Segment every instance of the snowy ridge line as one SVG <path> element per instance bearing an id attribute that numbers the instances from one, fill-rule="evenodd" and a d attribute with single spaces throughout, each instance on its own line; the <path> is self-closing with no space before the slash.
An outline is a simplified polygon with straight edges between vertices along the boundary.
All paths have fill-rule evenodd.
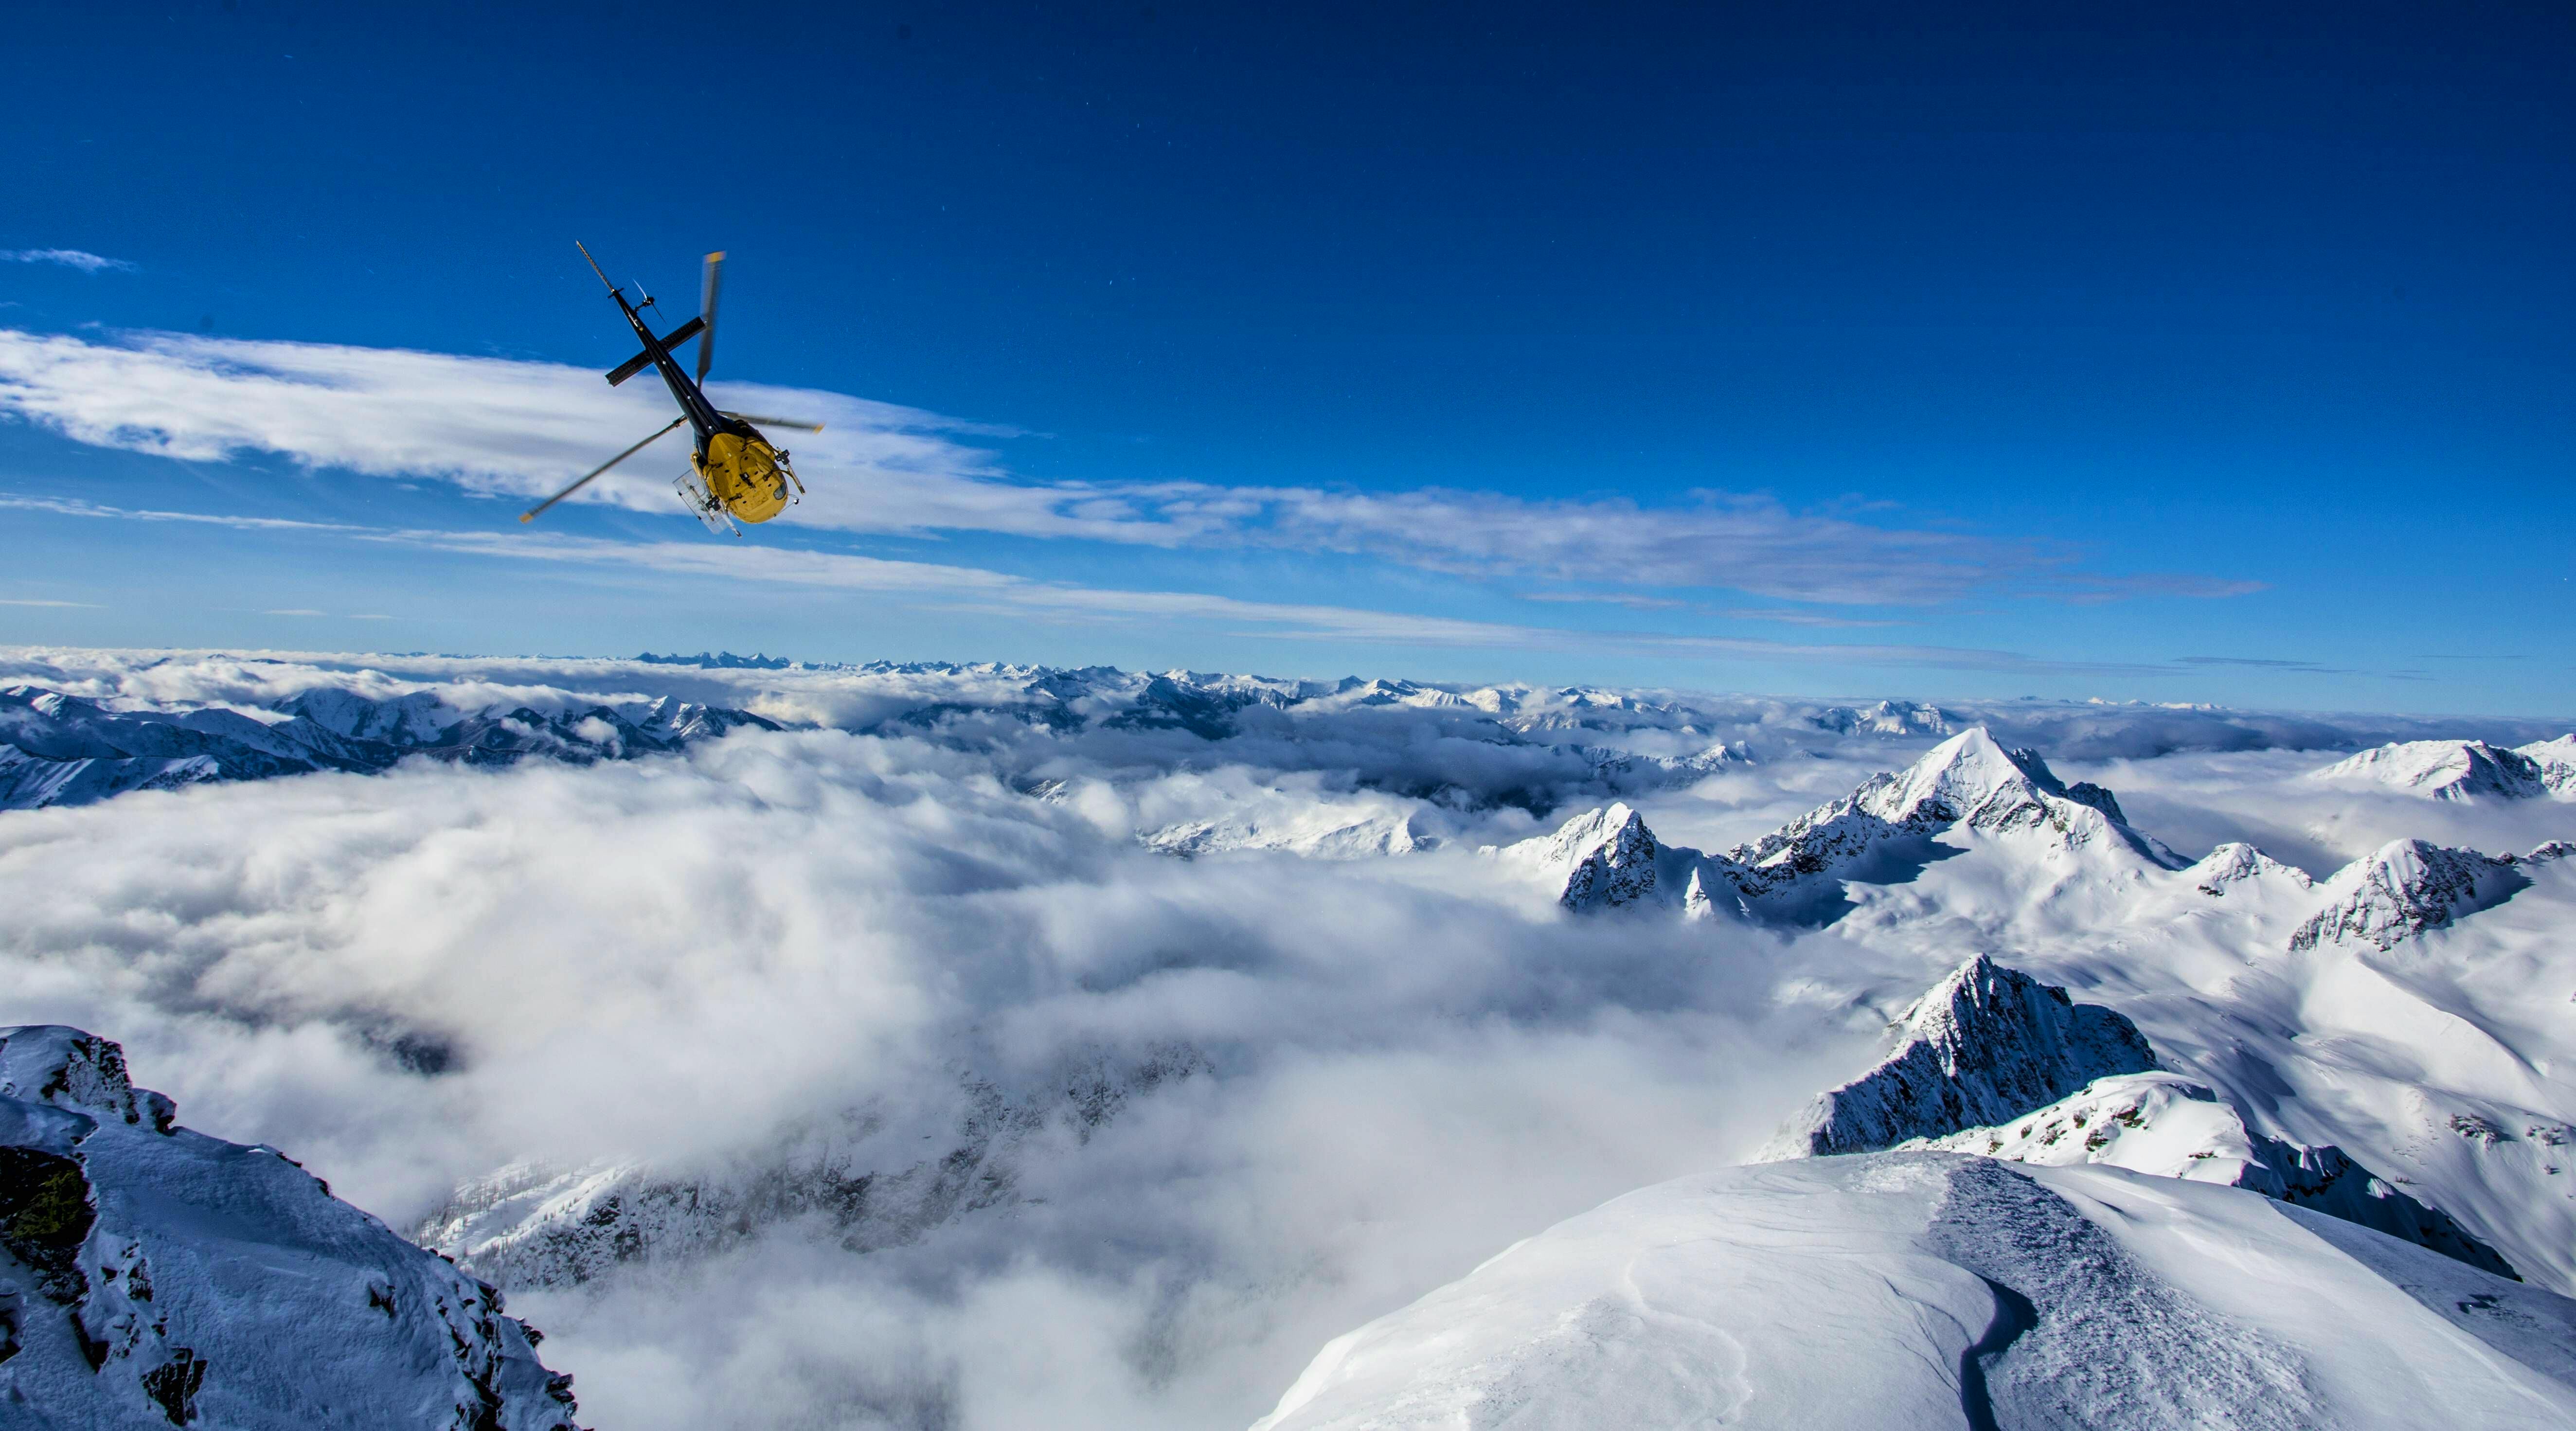
<path id="1" fill-rule="evenodd" d="M 0 1252 L 0 1419 L 15 1425 L 115 1428 L 200 1424 L 256 1431 L 357 1424 L 469 1431 L 574 1431 L 571 1378 L 551 1373 L 534 1354 L 538 1333 L 506 1314 L 498 1291 L 399 1238 L 273 1149 L 230 1144 L 176 1126 L 170 1099 L 131 1086 L 118 1045 L 67 1026 L 0 1027 Z"/>
<path id="2" fill-rule="evenodd" d="M 2152 1071 L 2107 1075 L 2045 1107 L 2012 1117 L 2001 1124 L 1905 1141 L 1898 1148 L 1954 1151 L 2042 1165 L 2103 1164 L 2146 1174 L 2244 1188 L 2413 1243 L 2500 1277 L 2523 1280 L 2504 1258 L 2443 1211 L 2419 1201 L 2371 1173 L 2338 1147 L 2297 1145 L 2250 1130 L 2236 1109 L 2208 1087 L 2176 1074 Z"/>
<path id="3" fill-rule="evenodd" d="M 424 689 L 475 687 L 656 695 L 759 711 L 774 718 L 856 731 L 926 729 L 997 719 L 1054 730 L 1177 729 L 1213 740 L 1275 732 L 1274 715 L 1298 725 L 1350 716 L 1435 721 L 1565 745 L 1568 758 L 1613 769 L 1623 760 L 1641 760 L 1655 779 L 1702 774 L 1731 760 L 1785 758 L 1813 745 L 1923 743 L 1982 724 L 2008 745 L 2044 748 L 2065 759 L 2146 758 L 2183 751 L 2348 750 L 2383 741 L 2456 737 L 2465 726 L 2496 742 L 2567 736 L 2567 724 L 2539 721 L 2291 714 L 2190 705 L 2019 700 L 1931 704 L 1893 699 L 1864 703 L 1509 682 L 1479 685 L 1351 676 L 1327 680 L 1176 670 L 1153 672 L 1001 662 L 875 661 L 850 665 L 731 655 L 602 659 L 435 656 L 246 656 L 212 652 L 132 652 L 0 647 L 0 677 L 77 695 L 154 703 L 270 707 L 311 686 L 339 686 L 389 696 Z"/>

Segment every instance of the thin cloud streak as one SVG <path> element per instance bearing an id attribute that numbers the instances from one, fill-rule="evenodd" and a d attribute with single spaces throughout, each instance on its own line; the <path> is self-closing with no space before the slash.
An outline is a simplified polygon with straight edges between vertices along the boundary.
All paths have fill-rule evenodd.
<path id="1" fill-rule="evenodd" d="M 133 263 L 73 249 L 26 249 L 22 250 L 0 250 L 0 260 L 24 264 L 47 264 L 73 268 L 91 274 L 109 270 L 130 271 L 137 267 Z"/>
<path id="2" fill-rule="evenodd" d="M 1476 580 L 1515 576 L 1655 590 L 1716 589 L 1825 605 L 1946 605 L 1980 592 L 2092 601 L 2135 595 L 2214 597 L 2241 594 L 2257 584 L 2184 574 L 2104 575 L 2082 572 L 2075 549 L 2038 540 L 1892 528 L 1790 509 L 1768 496 L 1700 492 L 1684 505 L 1651 508 L 1620 499 L 1535 501 L 1454 489 L 1372 494 L 1317 485 L 1234 487 L 1202 482 L 1040 483 L 1016 480 L 970 438 L 1016 435 L 1014 431 L 812 389 L 717 383 L 719 401 L 824 422 L 825 431 L 795 440 L 812 491 L 797 515 L 805 525 L 910 536 L 965 532 L 1168 548 L 1246 547 L 1370 557 Z M 395 350 L 137 332 L 109 342 L 0 329 L 0 410 L 95 445 L 210 462 L 266 451 L 308 466 L 385 477 L 432 477 L 487 495 L 530 497 L 552 492 L 667 416 L 661 397 L 640 385 L 610 390 L 587 367 Z M 678 472 L 677 443 L 609 475 L 573 499 L 668 513 L 667 477 Z"/>

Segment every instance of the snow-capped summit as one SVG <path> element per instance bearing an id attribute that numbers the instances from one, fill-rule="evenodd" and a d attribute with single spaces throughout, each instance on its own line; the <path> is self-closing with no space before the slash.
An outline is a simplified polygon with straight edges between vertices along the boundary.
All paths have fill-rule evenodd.
<path id="1" fill-rule="evenodd" d="M 1777 906 L 1761 902 L 1842 874 L 1884 844 L 1962 830 L 2011 838 L 2036 837 L 2055 850 L 2104 850 L 2162 869 L 2185 863 L 2161 845 L 2127 826 L 2114 794 L 2095 784 L 2061 782 L 2034 750 L 2005 750 L 1980 726 L 1945 741 L 1902 772 L 1875 776 L 1846 797 L 1800 817 L 1769 836 L 1719 856 L 1658 842 L 1632 807 L 1620 802 L 1575 816 L 1552 834 L 1525 840 L 1498 853 L 1544 877 L 1568 908 L 1580 910 L 1646 901 L 1681 902 L 1690 913 L 1705 914 L 1722 904 L 1742 911 Z M 1594 859 L 1606 841 L 1620 848 Z"/>
<path id="2" fill-rule="evenodd" d="M 1940 744 L 1902 772 L 1875 776 L 1849 796 L 1810 812 L 1757 842 L 1732 850 L 1727 858 L 1746 869 L 1746 893 L 1759 894 L 1854 861 L 1875 846 L 1892 838 L 1929 835 L 1956 828 L 1996 835 L 2039 835 L 2063 849 L 2125 849 L 2168 869 L 2183 863 L 2160 845 L 2129 828 L 2112 792 L 2087 782 L 2070 786 L 2059 780 L 2035 751 L 2004 749 L 1984 727 L 1975 727 Z"/>
<path id="3" fill-rule="evenodd" d="M 0 1027 L 0 1303 L 0 1423 L 49 1428 L 142 1428 L 199 1424 L 228 1428 L 417 1427 L 461 1431 L 571 1431 L 570 1378 L 552 1375 L 535 1357 L 536 1333 L 504 1313 L 499 1293 L 398 1237 L 272 1148 L 239 1146 L 174 1126 L 171 1100 L 131 1085 L 119 1046 L 74 1028 Z"/>
<path id="4" fill-rule="evenodd" d="M 1561 890 L 1558 901 L 1570 910 L 1585 911 L 1633 904 L 1656 897 L 1659 891 L 1658 861 L 1665 851 L 1639 814 L 1623 801 L 1573 817 L 1552 834 L 1523 841 L 1498 851 L 1502 859 L 1528 868 Z"/>
<path id="5" fill-rule="evenodd" d="M 1896 1022 L 1892 1053 L 1860 1078 L 1820 1095 L 1773 1139 L 1762 1156 L 1771 1159 L 1868 1151 L 2014 1119 L 2066 1096 L 2102 1076 L 2155 1069 L 2155 1053 L 2128 1018 L 2106 1007 L 2074 1003 L 2065 992 L 1979 955 L 1965 963 L 1916 1001 Z"/>
<path id="6" fill-rule="evenodd" d="M 2310 876 L 2295 867 L 2276 861 L 2251 844 L 2231 841 L 2218 846 L 2184 871 L 2201 894 L 2223 898 L 2230 890 L 2254 881 L 2277 880 L 2304 891 L 2314 884 Z"/>
<path id="7" fill-rule="evenodd" d="M 2288 944 L 2293 951 L 2311 949 L 2323 942 L 2345 940 L 2366 943 L 2385 950 L 2428 931 L 2448 926 L 2455 918 L 2502 902 L 2531 883 L 2512 861 L 2410 839 L 2393 842 L 2334 873 L 2323 885 L 2332 900 L 2293 933 Z"/>
<path id="8" fill-rule="evenodd" d="M 2540 761 L 2522 751 L 2496 748 L 2483 741 L 2430 740 L 2389 743 L 2314 771 L 2313 778 L 2324 781 L 2370 782 L 2441 800 L 2524 799 L 2548 795 L 2552 788 Z"/>

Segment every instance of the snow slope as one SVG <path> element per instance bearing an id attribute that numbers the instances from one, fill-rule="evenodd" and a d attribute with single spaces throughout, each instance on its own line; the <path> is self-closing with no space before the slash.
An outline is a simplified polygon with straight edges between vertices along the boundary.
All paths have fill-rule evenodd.
<path id="1" fill-rule="evenodd" d="M 1405 1431 L 1612 1427 L 1949 1428 L 2023 1425 L 2272 1428 L 2566 1427 L 2576 1421 L 2576 1303 L 2236 1189 L 2093 1166 L 2044 1168 L 1920 1151 L 1799 1160 L 1692 1176 L 1627 1195 L 1511 1247 L 1464 1278 L 1327 1345 L 1255 1431 Z"/>
<path id="2" fill-rule="evenodd" d="M 0 1028 L 0 1424 L 38 1428 L 134 1428 L 194 1424 L 225 1428 L 410 1427 L 478 1431 L 560 1431 L 571 1426 L 569 1379 L 550 1374 L 535 1356 L 536 1333 L 504 1312 L 497 1292 L 397 1237 L 273 1149 L 235 1145 L 175 1127 L 170 1100 L 130 1086 L 119 1046 L 68 1027 Z"/>

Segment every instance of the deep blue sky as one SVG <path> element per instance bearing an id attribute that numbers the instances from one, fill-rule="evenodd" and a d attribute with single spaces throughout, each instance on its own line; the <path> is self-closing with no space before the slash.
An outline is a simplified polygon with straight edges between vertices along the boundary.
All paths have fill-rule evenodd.
<path id="1" fill-rule="evenodd" d="M 1786 516 L 2043 546 L 2081 590 L 2024 571 L 1946 599 L 1862 600 L 1757 581 L 1637 579 L 1605 545 L 1590 568 L 1538 571 L 1285 539 L 1156 545 L 960 529 L 892 534 L 773 524 L 746 544 L 941 563 L 1102 590 L 1191 593 L 1603 634 L 1598 641 L 1360 638 L 1193 615 L 1083 617 L 670 573 L 647 576 L 315 535 L 8 510 L 0 598 L 84 604 L 0 607 L 0 640 L 572 651 L 721 646 L 823 657 L 956 656 L 1870 692 L 2033 693 L 2322 706 L 2571 711 L 2571 333 L 2576 333 L 2576 10 L 2532 7 L 1834 7 L 829 7 L 366 8 L 239 2 L 150 9 L 43 4 L 15 12 L 6 114 L 15 172 L 0 247 L 92 252 L 130 269 L 0 263 L 0 325 L 114 345 L 160 331 L 610 366 L 627 348 L 571 237 L 688 314 L 701 251 L 733 252 L 720 371 L 1020 430 L 956 440 L 998 454 L 998 481 L 1483 493 L 1539 527 L 1624 501 L 1653 517 L 1706 491 L 1767 495 Z M 120 507 L 515 534 L 517 505 L 242 453 L 218 462 L 146 457 L 21 421 L 0 425 L 0 493 Z M 562 533 L 630 541 L 705 541 L 680 514 L 567 509 Z"/>

